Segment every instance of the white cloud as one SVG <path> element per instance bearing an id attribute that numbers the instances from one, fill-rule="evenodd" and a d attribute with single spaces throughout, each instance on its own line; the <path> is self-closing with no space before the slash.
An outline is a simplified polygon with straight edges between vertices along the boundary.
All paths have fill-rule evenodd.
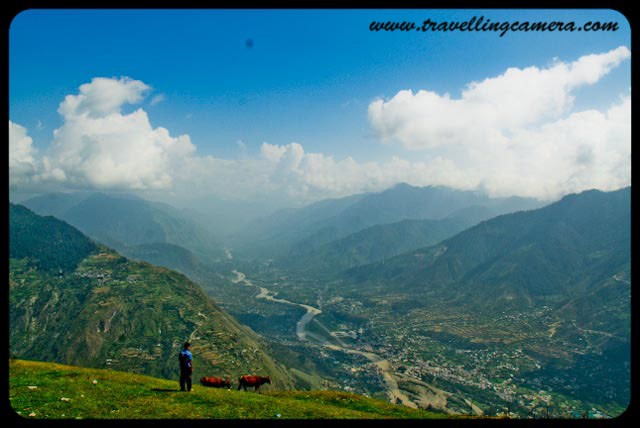
<path id="1" fill-rule="evenodd" d="M 29 181 L 38 168 L 37 162 L 35 158 L 37 150 L 32 146 L 32 138 L 28 136 L 27 129 L 20 125 L 9 121 L 9 162 L 10 184 L 21 184 Z"/>
<path id="2" fill-rule="evenodd" d="M 359 163 L 350 157 L 338 160 L 320 153 L 305 153 L 303 147 L 298 142 L 280 146 L 263 143 L 261 150 L 263 159 L 267 163 L 260 168 L 268 177 L 267 183 L 275 188 L 284 189 L 287 195 L 293 200 L 309 202 L 323 198 L 347 196 L 356 193 L 382 190 L 402 181 L 416 185 L 440 184 L 447 185 L 455 184 L 460 188 L 460 173 L 452 170 L 453 164 L 445 159 L 437 158 L 429 162 L 412 162 L 395 157 L 386 162 L 369 162 Z M 474 188 L 463 184 L 462 188 Z"/>
<path id="3" fill-rule="evenodd" d="M 623 46 L 604 54 L 585 56 L 570 64 L 558 62 L 546 69 L 540 69 L 534 66 L 523 69 L 509 68 L 502 75 L 479 82 L 471 82 L 463 92 L 460 99 L 452 99 L 448 93 L 441 96 L 434 92 L 421 90 L 414 94 L 409 90 L 400 91 L 388 101 L 378 99 L 371 103 L 368 110 L 370 122 L 379 136 L 385 141 L 396 140 L 409 149 L 427 149 L 450 144 L 471 144 L 479 139 L 500 138 L 503 131 L 517 129 L 559 117 L 568 111 L 573 101 L 572 90 L 586 84 L 592 84 L 630 55 L 629 50 Z"/>
<path id="4" fill-rule="evenodd" d="M 277 162 L 287 150 L 286 147 L 282 146 L 274 145 L 264 142 L 261 147 L 261 153 L 263 157 L 273 162 Z"/>
<path id="5" fill-rule="evenodd" d="M 66 119 L 82 116 L 99 117 L 103 117 L 113 113 L 119 113 L 121 106 L 126 103 L 133 104 L 140 102 L 144 93 L 151 88 L 139 80 L 133 80 L 124 76 L 119 79 L 98 77 L 92 79 L 91 83 L 87 83 L 80 86 L 78 95 L 67 95 L 64 100 L 60 105 L 58 112 Z"/>
<path id="6" fill-rule="evenodd" d="M 630 184 L 631 170 L 631 116 L 631 98 L 628 95 L 605 112 L 591 110 L 573 113 L 566 118 L 547 123 L 537 128 L 521 130 L 513 136 L 511 144 L 507 148 L 493 150 L 492 155 L 507 162 L 508 167 L 497 168 L 494 174 L 485 173 L 485 184 L 493 193 L 511 194 L 517 190 L 518 194 L 532 196 L 545 195 L 554 196 L 594 188 L 610 190 Z"/>
<path id="7" fill-rule="evenodd" d="M 58 110 L 64 119 L 63 125 L 54 131 L 54 138 L 50 149 L 43 161 L 43 170 L 39 178 L 43 180 L 63 181 L 67 186 L 106 189 L 168 189 L 172 183 L 171 171 L 179 167 L 196 150 L 187 134 L 172 138 L 167 129 L 160 127 L 152 128 L 145 110 L 138 109 L 129 114 L 121 114 L 121 107 L 126 103 L 136 103 L 141 101 L 149 86 L 140 81 L 124 78 L 117 79 L 94 78 L 91 83 L 81 85 L 79 95 L 67 95 Z"/>
<path id="8" fill-rule="evenodd" d="M 369 105 L 369 119 L 378 136 L 387 143 L 398 143 L 410 150 L 420 150 L 448 160 L 464 182 L 452 183 L 455 187 L 471 184 L 484 187 L 494 194 L 514 194 L 547 198 L 592 187 L 608 189 L 630 184 L 630 98 L 626 97 L 605 113 L 597 111 L 571 112 L 573 101 L 572 91 L 581 86 L 595 83 L 603 76 L 630 56 L 629 50 L 623 46 L 603 54 L 584 56 L 569 64 L 557 61 L 548 68 L 529 67 L 524 69 L 508 68 L 503 75 L 468 84 L 458 99 L 424 90 L 414 93 L 408 90 L 401 91 L 387 101 L 377 99 Z"/>
<path id="9" fill-rule="evenodd" d="M 157 194 L 167 192 L 182 196 L 273 200 L 287 199 L 298 203 L 384 189 L 402 181 L 415 185 L 442 185 L 463 189 L 482 188 L 497 196 L 519 195 L 548 199 L 589 188 L 612 189 L 630 184 L 631 106 L 630 96 L 623 96 L 606 111 L 572 111 L 573 89 L 594 83 L 631 54 L 623 46 L 604 54 L 586 56 L 568 64 L 557 61 L 547 68 L 509 68 L 502 75 L 466 85 L 459 99 L 429 91 L 401 91 L 388 100 L 376 100 L 369 105 L 369 118 L 372 126 L 383 141 L 399 144 L 421 155 L 408 160 L 397 156 L 382 162 L 359 162 L 351 157 L 340 159 L 321 153 L 307 153 L 301 143 L 278 144 L 262 143 L 258 157 L 243 156 L 233 160 L 198 155 L 188 135 L 172 136 L 164 127 L 153 128 L 145 111 L 140 108 L 128 114 L 122 114 L 122 105 L 140 103 L 150 87 L 143 82 L 126 78 L 115 79 L 97 78 L 81 86 L 77 94 L 66 96 L 58 109 L 64 120 L 63 125 L 54 131 L 53 140 L 47 152 L 38 156 L 24 127 L 10 122 L 10 179 L 12 183 L 57 184 L 66 188 L 83 188 L 137 190 Z M 240 139 L 236 143 L 241 153 L 246 153 L 246 144 Z"/>

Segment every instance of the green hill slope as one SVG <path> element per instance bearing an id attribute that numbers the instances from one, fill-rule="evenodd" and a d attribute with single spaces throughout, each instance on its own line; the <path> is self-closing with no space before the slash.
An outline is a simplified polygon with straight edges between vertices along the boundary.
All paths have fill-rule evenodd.
<path id="1" fill-rule="evenodd" d="M 614 276 L 628 280 L 630 269 L 630 187 L 613 192 L 590 191 L 567 196 L 555 203 L 540 209 L 499 216 L 462 232 L 434 246 L 413 251 L 381 263 L 358 267 L 348 271 L 347 278 L 353 282 L 373 283 L 385 282 L 387 289 L 428 292 L 434 298 L 441 298 L 450 302 L 489 309 L 521 308 L 547 304 L 560 308 L 583 296 L 591 295 L 604 305 L 610 297 L 625 298 L 625 281 L 616 280 Z M 617 324 L 614 330 L 622 334 L 629 329 Z"/>
<path id="2" fill-rule="evenodd" d="M 371 263 L 395 256 L 411 250 L 435 244 L 461 231 L 476 223 L 463 219 L 444 219 L 440 220 L 406 220 L 394 223 L 373 226 L 352 234 L 344 238 L 321 245 L 314 249 L 314 244 L 306 245 L 299 244 L 294 247 L 289 256 L 278 261 L 282 266 L 290 270 L 318 273 L 334 273 L 354 267 Z M 312 248 L 310 252 L 305 252 L 305 247 Z M 307 244 L 307 240 L 302 241 Z"/>
<path id="3" fill-rule="evenodd" d="M 34 216 L 32 212 L 23 206 L 9 204 L 10 226 L 9 257 L 18 259 L 28 257 L 42 270 L 74 270 L 80 261 L 97 249 L 96 245 L 73 227 L 52 217 L 42 217 Z"/>
<path id="4" fill-rule="evenodd" d="M 44 252 L 42 258 L 36 261 L 28 250 L 9 259 L 9 327 L 10 350 L 16 357 L 93 367 L 106 367 L 168 378 L 178 378 L 177 355 L 184 341 L 190 340 L 194 356 L 194 378 L 206 375 L 234 377 L 247 373 L 271 376 L 278 388 L 292 388 L 293 382 L 290 372 L 270 356 L 259 336 L 219 309 L 203 292 L 200 287 L 181 274 L 143 262 L 130 261 L 104 246 L 92 244 L 94 249 L 71 270 L 60 272 L 41 268 L 41 262 L 52 263 L 46 256 L 59 257 L 51 252 Z M 59 235 L 48 231 L 72 229 L 78 245 L 70 244 L 67 253 L 74 255 L 67 264 L 76 263 L 87 242 L 77 230 L 52 217 L 41 217 L 21 207 L 10 207 L 10 247 L 15 248 L 16 242 L 28 242 L 39 251 L 56 243 Z M 27 233 L 37 229 L 40 234 Z M 26 224 L 31 227 L 17 227 Z"/>
<path id="5" fill-rule="evenodd" d="M 208 419 L 212 418 L 253 419 L 353 418 L 357 419 L 376 418 L 451 418 L 452 416 L 412 409 L 348 393 L 328 391 L 279 391 L 272 385 L 262 385 L 259 395 L 252 391 L 236 391 L 237 379 L 232 380 L 233 390 L 208 388 L 195 384 L 191 393 L 178 392 L 177 382 L 117 371 L 83 368 L 40 362 L 12 360 L 9 366 L 9 397 L 12 408 L 22 417 L 40 419 L 138 419 Z"/>

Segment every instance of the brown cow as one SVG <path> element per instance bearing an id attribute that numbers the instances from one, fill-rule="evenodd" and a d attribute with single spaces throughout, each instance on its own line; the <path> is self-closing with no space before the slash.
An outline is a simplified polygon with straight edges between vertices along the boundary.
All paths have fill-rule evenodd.
<path id="1" fill-rule="evenodd" d="M 219 378 L 206 376 L 200 379 L 200 382 L 203 386 L 214 387 L 216 388 L 227 387 L 229 390 L 231 385 L 229 380 L 227 380 Z"/>
<path id="2" fill-rule="evenodd" d="M 260 386 L 265 383 L 272 384 L 269 376 L 264 377 L 258 376 L 252 376 L 246 375 L 239 378 L 239 382 L 238 391 L 242 386 L 246 392 L 247 391 L 246 386 L 255 387 L 254 391 L 258 391 Z"/>

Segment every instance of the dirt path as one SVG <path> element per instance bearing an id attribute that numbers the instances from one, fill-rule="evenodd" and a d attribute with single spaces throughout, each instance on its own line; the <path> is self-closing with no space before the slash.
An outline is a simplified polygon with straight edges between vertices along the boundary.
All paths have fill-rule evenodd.
<path id="1" fill-rule="evenodd" d="M 603 335 L 609 337 L 616 338 L 614 339 L 624 340 L 624 338 L 614 335 L 608 332 L 598 331 L 588 329 L 584 329 L 578 326 L 574 320 L 572 320 L 572 323 L 575 328 L 581 332 L 585 332 L 594 334 Z"/>
<path id="2" fill-rule="evenodd" d="M 483 415 L 484 413 L 483 411 L 469 400 L 465 398 L 464 400 L 471 408 L 474 413 L 478 415 Z"/>

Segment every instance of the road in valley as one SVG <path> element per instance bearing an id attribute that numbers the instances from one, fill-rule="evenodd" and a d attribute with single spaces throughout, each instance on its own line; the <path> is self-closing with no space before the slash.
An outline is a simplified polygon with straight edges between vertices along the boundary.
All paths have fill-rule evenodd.
<path id="1" fill-rule="evenodd" d="M 316 345 L 342 352 L 361 355 L 365 357 L 377 366 L 384 380 L 389 398 L 392 403 L 402 402 L 406 407 L 417 408 L 417 404 L 398 387 L 398 376 L 392 369 L 388 361 L 375 353 L 362 351 L 352 348 L 345 344 L 327 330 L 336 340 L 339 345 L 330 343 L 316 335 L 306 331 L 306 326 L 312 321 L 314 317 L 322 313 L 320 309 L 305 304 L 292 302 L 285 299 L 281 299 L 275 298 L 273 292 L 261 286 L 254 285 L 251 281 L 247 279 L 245 274 L 234 269 L 233 272 L 237 278 L 230 280 L 234 283 L 242 283 L 246 286 L 255 287 L 259 288 L 260 293 L 254 297 L 261 299 L 265 299 L 273 302 L 295 306 L 303 307 L 307 311 L 296 324 L 296 334 L 299 340 L 304 341 L 308 341 Z M 446 397 L 443 404 L 441 399 L 434 405 L 438 405 L 446 404 Z M 438 390 L 436 388 L 430 387 L 433 390 Z"/>

